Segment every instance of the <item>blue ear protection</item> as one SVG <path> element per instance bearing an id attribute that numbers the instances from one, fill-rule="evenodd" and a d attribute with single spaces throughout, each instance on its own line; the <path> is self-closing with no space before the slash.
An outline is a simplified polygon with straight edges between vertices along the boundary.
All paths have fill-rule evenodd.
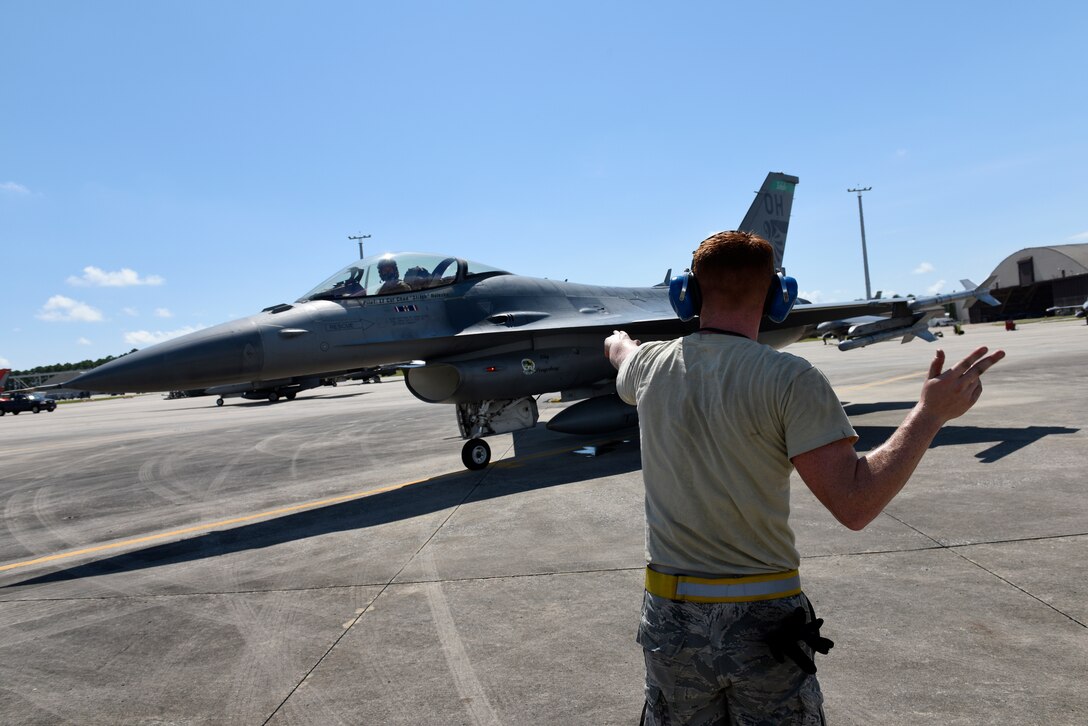
<path id="1" fill-rule="evenodd" d="M 796 279 L 775 271 L 769 286 L 764 305 L 763 314 L 776 324 L 784 321 L 796 302 L 798 294 L 798 285 Z M 672 278 L 669 287 L 669 300 L 674 311 L 683 322 L 689 321 L 698 315 L 701 307 L 701 294 L 698 283 L 693 273 L 687 272 Z"/>
<path id="2" fill-rule="evenodd" d="M 698 283 L 693 273 L 686 272 L 671 279 L 669 287 L 669 300 L 675 313 L 682 321 L 687 322 L 697 316 L 701 307 L 701 294 Z"/>
<path id="3" fill-rule="evenodd" d="M 776 271 L 772 278 L 764 305 L 764 313 L 773 323 L 782 323 L 790 313 L 798 298 L 798 283 L 794 278 L 787 276 L 781 272 Z"/>

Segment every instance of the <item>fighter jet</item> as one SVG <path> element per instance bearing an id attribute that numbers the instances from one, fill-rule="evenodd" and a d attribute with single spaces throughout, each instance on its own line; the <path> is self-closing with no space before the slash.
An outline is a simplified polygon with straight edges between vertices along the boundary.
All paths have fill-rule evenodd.
<path id="1" fill-rule="evenodd" d="M 424 402 L 452 404 L 464 443 L 461 460 L 470 469 L 484 468 L 492 456 L 485 437 L 532 427 L 538 422 L 537 395 L 559 391 L 563 400 L 580 401 L 552 419 L 549 429 L 572 433 L 605 432 L 635 423 L 635 413 L 615 395 L 615 372 L 603 354 L 603 340 L 616 328 L 644 341 L 671 339 L 697 330 L 698 320 L 680 321 L 668 300 L 669 286 L 621 287 L 580 284 L 521 276 L 459 257 L 407 252 L 370 257 L 353 262 L 293 302 L 266 307 L 260 313 L 183 336 L 116 359 L 67 383 L 70 388 L 109 392 L 182 390 L 244 384 L 254 389 L 267 388 L 267 382 L 409 361 L 424 362 L 403 370 L 407 389 Z M 876 332 L 869 327 L 844 340 L 858 346 L 897 336 L 916 336 L 921 319 L 949 300 L 984 296 L 985 289 L 913 301 L 906 311 L 889 299 L 832 304 L 798 303 L 784 323 L 764 319 L 758 340 L 778 349 L 814 333 L 820 323 L 865 315 L 880 315 L 887 323 Z M 772 171 L 766 178 L 739 229 L 758 232 L 774 245 L 777 267 L 781 267 L 797 177 Z"/>
<path id="2" fill-rule="evenodd" d="M 230 384 L 205 388 L 171 392 L 170 398 L 182 398 L 199 397 L 212 395 L 216 396 L 216 406 L 223 406 L 226 398 L 238 397 L 249 400 L 263 400 L 273 403 L 283 400 L 294 400 L 299 392 L 323 386 L 337 386 L 338 382 L 350 380 L 359 380 L 365 383 L 370 382 L 380 383 L 383 369 L 377 367 L 308 376 L 297 376 L 289 378 Z M 396 372 L 390 368 L 389 372 Z"/>

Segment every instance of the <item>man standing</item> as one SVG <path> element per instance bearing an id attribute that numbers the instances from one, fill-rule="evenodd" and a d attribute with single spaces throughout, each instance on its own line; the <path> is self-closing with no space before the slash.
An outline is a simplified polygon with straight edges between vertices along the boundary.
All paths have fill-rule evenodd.
<path id="1" fill-rule="evenodd" d="M 605 341 L 605 353 L 618 369 L 617 389 L 623 400 L 638 406 L 646 500 L 646 535 L 648 566 L 638 642 L 643 646 L 646 665 L 645 724 L 824 724 L 822 697 L 811 658 L 815 649 L 825 653 L 832 643 L 818 636 L 820 623 L 800 586 L 799 557 L 789 523 L 789 477 L 794 468 L 825 507 L 845 526 L 859 531 L 875 518 L 904 485 L 942 424 L 965 413 L 981 395 L 981 374 L 1005 355 L 980 348 L 946 372 L 943 351 L 936 352 L 918 404 L 884 445 L 860 458 L 852 448 L 857 437 L 826 378 L 806 361 L 755 342 L 773 269 L 773 248 L 758 235 L 742 232 L 722 232 L 706 239 L 695 253 L 692 272 L 701 290 L 700 331 L 678 340 L 641 344 L 619 330 Z"/>

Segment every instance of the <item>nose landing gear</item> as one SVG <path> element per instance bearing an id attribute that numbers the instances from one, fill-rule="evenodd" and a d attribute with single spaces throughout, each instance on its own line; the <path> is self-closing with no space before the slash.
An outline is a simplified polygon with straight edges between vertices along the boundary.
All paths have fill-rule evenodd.
<path id="1" fill-rule="evenodd" d="M 491 459 L 491 451 L 490 447 L 484 439 L 475 438 L 466 442 L 462 450 L 462 460 L 464 465 L 471 470 L 479 470 L 485 468 L 489 463 Z"/>

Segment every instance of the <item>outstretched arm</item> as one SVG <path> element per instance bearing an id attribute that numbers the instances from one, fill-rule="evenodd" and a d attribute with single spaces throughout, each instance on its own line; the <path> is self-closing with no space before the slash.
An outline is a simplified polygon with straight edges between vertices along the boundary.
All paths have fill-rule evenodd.
<path id="1" fill-rule="evenodd" d="M 794 457 L 792 462 L 803 480 L 821 502 L 843 524 L 853 530 L 861 530 L 879 514 L 904 486 L 939 430 L 945 423 L 966 413 L 980 397 L 982 391 L 981 374 L 1005 356 L 1002 350 L 986 356 L 987 348 L 980 347 L 947 371 L 942 371 L 945 358 L 943 351 L 937 351 L 922 390 L 921 397 L 904 422 L 883 445 L 863 456 L 858 456 L 849 440 L 843 439 Z"/>
<path id="2" fill-rule="evenodd" d="M 614 367 L 618 370 L 626 358 L 630 355 L 637 349 L 641 342 L 637 340 L 631 339 L 627 332 L 617 330 L 604 341 L 604 352 Z"/>

